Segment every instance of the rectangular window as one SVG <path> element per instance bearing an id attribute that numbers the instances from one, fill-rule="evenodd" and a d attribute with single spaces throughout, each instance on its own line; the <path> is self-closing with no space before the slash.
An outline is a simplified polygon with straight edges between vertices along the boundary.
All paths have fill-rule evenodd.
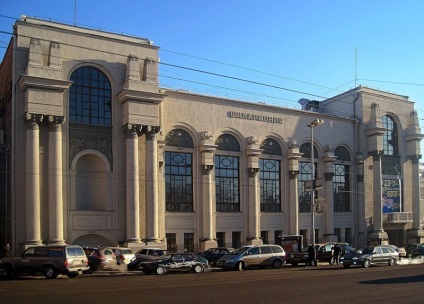
<path id="1" fill-rule="evenodd" d="M 351 244 L 352 242 L 352 235 L 351 228 L 345 228 L 345 240 L 343 240 L 347 243 Z"/>
<path id="2" fill-rule="evenodd" d="M 334 231 L 335 236 L 337 237 L 337 241 L 340 241 L 341 239 L 341 228 L 335 228 Z"/>
<path id="3" fill-rule="evenodd" d="M 277 242 L 280 241 L 281 243 L 281 238 L 283 234 L 283 231 L 281 230 L 275 230 L 274 233 L 274 243 L 276 244 L 278 244 L 281 245 Z"/>
<path id="4" fill-rule="evenodd" d="M 219 247 L 226 247 L 225 240 L 225 232 L 217 232 L 216 235 L 218 246 Z"/>
<path id="5" fill-rule="evenodd" d="M 305 184 L 306 181 L 310 181 L 312 172 L 311 167 L 311 163 L 309 162 L 299 162 L 298 188 L 299 190 L 299 212 L 302 213 L 310 213 L 311 211 L 311 191 L 306 191 Z M 317 166 L 315 162 L 315 179 L 317 175 Z M 315 190 L 315 198 L 318 198 L 317 193 Z"/>
<path id="6" fill-rule="evenodd" d="M 338 164 L 333 164 L 334 171 L 333 182 L 334 204 L 334 212 L 350 212 L 350 189 L 349 174 L 350 166 L 346 165 Z"/>
<path id="7" fill-rule="evenodd" d="M 239 191 L 239 158 L 232 156 L 226 156 L 217 155 L 215 158 L 215 176 L 216 198 L 216 212 L 240 212 Z"/>
<path id="8" fill-rule="evenodd" d="M 233 232 L 232 233 L 232 247 L 236 249 L 240 247 L 241 247 L 241 232 L 237 231 Z"/>
<path id="9" fill-rule="evenodd" d="M 281 202 L 280 173 L 280 160 L 260 159 L 260 204 L 261 212 L 281 212 Z"/>
<path id="10" fill-rule="evenodd" d="M 268 231 L 261 231 L 261 237 L 263 244 L 269 244 L 268 235 Z"/>
<path id="11" fill-rule="evenodd" d="M 303 237 L 303 243 L 302 245 L 303 247 L 307 245 L 307 239 L 310 239 L 308 238 L 310 237 L 307 238 L 307 230 L 300 230 L 299 234 L 300 232 L 300 235 L 304 236 Z"/>
<path id="12" fill-rule="evenodd" d="M 166 211 L 175 212 L 193 212 L 193 187 L 192 164 L 192 154 L 179 152 L 165 152 L 165 176 L 166 198 Z"/>
<path id="13" fill-rule="evenodd" d="M 194 233 L 184 233 L 184 251 L 187 252 L 194 252 Z"/>
<path id="14" fill-rule="evenodd" d="M 167 246 L 167 250 L 169 253 L 173 253 L 177 252 L 176 234 L 177 233 L 168 233 L 166 234 Z"/>

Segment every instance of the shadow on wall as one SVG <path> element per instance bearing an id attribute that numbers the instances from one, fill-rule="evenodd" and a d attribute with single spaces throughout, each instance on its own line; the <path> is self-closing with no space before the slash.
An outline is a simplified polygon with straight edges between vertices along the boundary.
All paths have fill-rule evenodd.
<path id="1" fill-rule="evenodd" d="M 88 234 L 81 236 L 74 240 L 75 241 L 71 244 L 77 245 L 84 246 L 113 246 L 113 243 L 105 237 L 97 234 Z"/>

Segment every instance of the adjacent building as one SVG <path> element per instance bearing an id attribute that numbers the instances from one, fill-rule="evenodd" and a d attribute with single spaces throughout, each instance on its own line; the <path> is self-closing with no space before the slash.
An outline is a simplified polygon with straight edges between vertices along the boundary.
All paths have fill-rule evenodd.
<path id="1" fill-rule="evenodd" d="M 162 247 L 172 251 L 196 251 L 220 245 L 234 247 L 246 244 L 274 243 L 283 235 L 303 235 L 306 244 L 312 240 L 312 225 L 316 242 L 335 241 L 348 242 L 360 247 L 370 242 L 402 245 L 408 241 L 424 242 L 419 168 L 421 132 L 414 104 L 407 97 L 361 86 L 323 101 L 301 100 L 302 110 L 160 88 L 158 80 L 159 50 L 150 40 L 24 17 L 15 23 L 13 35 L 0 68 L 0 190 L 0 241 L 18 251 L 30 245 L 53 244 L 109 245 L 120 243 L 136 249 L 148 246 Z M 316 120 L 324 120 L 323 125 L 315 125 Z"/>

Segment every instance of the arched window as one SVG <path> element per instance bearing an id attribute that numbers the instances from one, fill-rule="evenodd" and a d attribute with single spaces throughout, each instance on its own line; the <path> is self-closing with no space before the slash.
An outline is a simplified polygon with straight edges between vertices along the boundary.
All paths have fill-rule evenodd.
<path id="1" fill-rule="evenodd" d="M 216 212 L 236 212 L 240 211 L 239 186 L 239 157 L 231 155 L 215 155 L 215 174 L 216 196 Z M 239 143 L 235 137 L 229 134 L 223 134 L 216 139 L 217 149 L 223 151 L 240 152 L 240 147 Z"/>
<path id="2" fill-rule="evenodd" d="M 69 92 L 69 119 L 71 123 L 76 123 L 96 125 L 111 126 L 111 86 L 107 77 L 99 70 L 93 67 L 81 67 L 74 71 L 69 79 L 73 82 Z"/>
<path id="3" fill-rule="evenodd" d="M 277 159 L 261 158 L 260 161 L 260 169 L 259 173 L 260 177 L 260 204 L 261 212 L 281 212 L 281 206 L 281 161 Z M 267 138 L 261 143 L 260 148 L 264 150 L 262 154 L 275 155 L 281 155 L 282 151 L 281 147 L 277 141 L 271 138 Z"/>
<path id="4" fill-rule="evenodd" d="M 193 180 L 192 163 L 193 157 L 192 153 L 180 151 L 165 151 L 165 178 L 166 200 L 166 211 L 173 212 L 193 212 Z M 193 148 L 193 141 L 189 133 L 181 129 L 175 129 L 168 132 L 165 141 L 167 146 L 171 147 L 188 148 Z"/>
<path id="5" fill-rule="evenodd" d="M 351 210 L 350 201 L 350 165 L 351 157 L 349 152 L 347 148 L 343 146 L 338 146 L 334 151 L 334 153 L 337 158 L 333 165 L 334 174 L 333 179 L 334 210 L 336 212 L 347 212 Z"/>
<path id="6" fill-rule="evenodd" d="M 387 130 L 383 136 L 383 149 L 384 155 L 391 155 L 391 156 L 395 155 L 399 155 L 398 142 L 398 129 L 396 124 L 390 116 L 386 115 L 382 118 L 384 128 L 387 128 Z"/>

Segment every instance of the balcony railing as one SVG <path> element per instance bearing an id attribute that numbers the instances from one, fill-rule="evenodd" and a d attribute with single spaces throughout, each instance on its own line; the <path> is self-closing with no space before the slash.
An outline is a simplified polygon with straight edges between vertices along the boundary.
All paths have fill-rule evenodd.
<path id="1" fill-rule="evenodd" d="M 383 214 L 383 221 L 386 223 L 408 223 L 413 222 L 413 213 L 411 212 L 394 212 L 392 213 L 387 213 Z"/>

